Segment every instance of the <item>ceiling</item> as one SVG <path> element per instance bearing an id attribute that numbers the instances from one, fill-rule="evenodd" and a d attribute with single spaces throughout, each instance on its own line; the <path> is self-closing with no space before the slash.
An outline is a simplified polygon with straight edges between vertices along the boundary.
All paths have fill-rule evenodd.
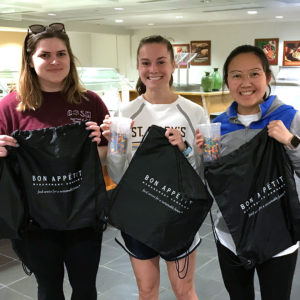
<path id="1" fill-rule="evenodd" d="M 153 27 L 167 27 L 188 26 L 206 24 L 216 24 L 242 22 L 282 22 L 299 21 L 300 11 L 300 0 L 261 1 L 255 0 L 15 0 L 0 0 L 0 26 L 17 27 L 26 27 L 30 24 L 47 24 L 55 22 L 63 22 L 71 27 L 76 24 L 77 28 L 81 26 L 91 25 L 117 27 L 129 30 L 138 28 Z M 252 15 L 246 14 L 248 10 L 256 10 L 258 14 Z M 116 23 L 115 20 L 123 20 L 123 23 Z M 282 16 L 282 19 L 274 18 L 277 16 Z M 123 8 L 123 10 L 115 10 L 115 8 Z M 51 16 L 48 15 L 49 13 L 56 14 Z"/>

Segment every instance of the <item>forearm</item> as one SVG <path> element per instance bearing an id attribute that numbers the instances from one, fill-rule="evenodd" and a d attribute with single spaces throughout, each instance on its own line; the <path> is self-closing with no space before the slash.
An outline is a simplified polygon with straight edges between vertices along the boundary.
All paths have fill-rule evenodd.
<path id="1" fill-rule="evenodd" d="M 97 148 L 99 156 L 101 163 L 102 166 L 106 165 L 107 153 L 107 148 L 109 147 L 105 146 L 98 146 Z"/>

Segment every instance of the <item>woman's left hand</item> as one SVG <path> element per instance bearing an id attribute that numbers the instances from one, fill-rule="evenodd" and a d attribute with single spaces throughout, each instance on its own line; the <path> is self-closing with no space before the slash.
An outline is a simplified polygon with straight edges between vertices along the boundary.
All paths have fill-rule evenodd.
<path id="1" fill-rule="evenodd" d="M 86 122 L 86 129 L 90 131 L 92 131 L 91 132 L 89 136 L 91 139 L 92 137 L 92 141 L 97 143 L 97 145 L 99 145 L 101 140 L 101 137 L 100 126 L 98 126 L 96 122 L 88 121 L 90 122 Z"/>
<path id="2" fill-rule="evenodd" d="M 293 134 L 285 127 L 284 123 L 280 120 L 273 120 L 275 121 L 271 121 L 267 126 L 268 130 L 268 135 L 276 140 L 281 143 L 288 146 L 293 136 Z"/>
<path id="3" fill-rule="evenodd" d="M 186 148 L 186 146 L 183 140 L 181 132 L 179 130 L 171 128 L 169 128 L 168 130 L 167 128 L 165 135 L 166 137 L 173 146 L 177 146 L 182 153 Z"/>

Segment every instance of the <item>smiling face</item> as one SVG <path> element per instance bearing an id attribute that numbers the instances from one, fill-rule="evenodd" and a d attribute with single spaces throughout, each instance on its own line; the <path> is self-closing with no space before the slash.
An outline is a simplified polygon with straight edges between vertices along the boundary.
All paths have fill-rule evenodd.
<path id="1" fill-rule="evenodd" d="M 70 59 L 68 51 L 64 41 L 58 38 L 46 38 L 40 40 L 37 44 L 34 52 L 31 59 L 31 67 L 33 67 L 38 77 L 39 83 L 42 91 L 54 92 L 55 91 L 61 91 L 63 88 L 64 79 L 68 76 L 70 69 Z"/>
<path id="2" fill-rule="evenodd" d="M 228 66 L 228 74 L 227 83 L 230 93 L 233 98 L 238 104 L 238 114 L 254 114 L 259 112 L 259 105 L 263 100 L 263 98 L 266 92 L 266 89 L 271 79 L 271 76 L 266 76 L 260 59 L 254 53 L 248 52 L 250 53 L 243 53 L 239 54 L 232 59 Z"/>
<path id="3" fill-rule="evenodd" d="M 171 59 L 170 53 L 169 53 L 165 44 L 159 43 L 149 43 L 143 45 L 140 49 L 138 55 L 138 62 L 137 67 L 141 80 L 146 87 L 147 91 L 151 90 L 166 89 L 170 90 L 169 83 L 171 79 L 172 74 L 175 68 L 175 63 Z"/>

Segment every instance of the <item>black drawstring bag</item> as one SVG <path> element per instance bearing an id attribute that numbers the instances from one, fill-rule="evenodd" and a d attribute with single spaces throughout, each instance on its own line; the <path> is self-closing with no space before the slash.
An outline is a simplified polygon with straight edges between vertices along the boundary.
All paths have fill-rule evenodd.
<path id="1" fill-rule="evenodd" d="M 176 257 L 186 252 L 191 245 L 212 204 L 212 200 L 208 194 L 202 181 L 196 172 L 176 146 L 172 146 L 165 136 L 165 129 L 154 125 L 146 132 L 142 142 L 131 161 L 129 166 L 118 185 L 111 193 L 109 217 L 109 223 L 158 252 L 165 260 L 176 260 Z"/>
<path id="2" fill-rule="evenodd" d="M 13 162 L 10 156 L 6 157 L 0 159 L 0 220 L 0 239 L 20 239 L 20 230 L 22 226 L 24 219 L 24 207 L 22 198 L 21 193 L 19 187 L 17 183 L 16 173 L 16 169 Z"/>
<path id="3" fill-rule="evenodd" d="M 284 149 L 283 145 L 268 136 L 266 127 L 250 141 L 231 153 L 215 161 L 207 162 L 205 166 L 205 176 L 209 189 L 217 203 L 235 243 L 237 254 L 245 268 L 251 268 L 258 264 L 262 263 L 294 244 L 299 239 L 300 223 L 300 207 L 291 165 Z"/>
<path id="4" fill-rule="evenodd" d="M 15 158 L 20 170 L 20 183 L 25 187 L 21 191 L 25 198 L 30 217 L 43 229 L 66 230 L 72 230 L 80 228 L 103 225 L 100 220 L 104 218 L 104 205 L 106 201 L 106 190 L 103 178 L 101 165 L 96 145 L 89 137 L 90 132 L 86 130 L 85 122 L 53 128 L 25 131 L 17 131 L 12 134 L 20 146 L 10 149 L 10 155 Z"/>

